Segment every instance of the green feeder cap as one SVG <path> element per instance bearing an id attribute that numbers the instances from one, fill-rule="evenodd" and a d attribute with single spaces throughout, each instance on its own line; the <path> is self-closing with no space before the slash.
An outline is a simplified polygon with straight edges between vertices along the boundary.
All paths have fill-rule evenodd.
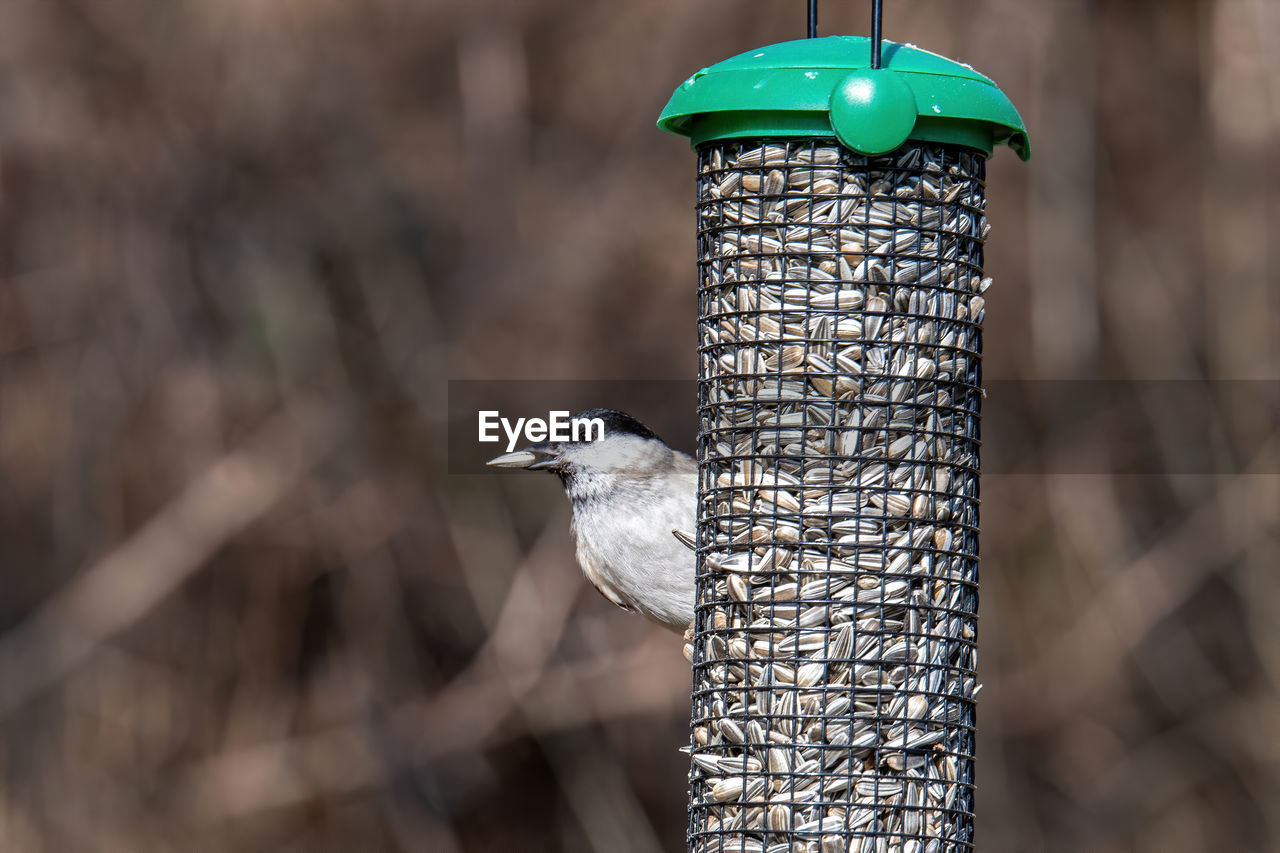
<path id="1" fill-rule="evenodd" d="M 694 146 L 712 140 L 751 137 L 835 137 L 848 148 L 866 156 L 890 152 L 909 139 L 964 145 L 991 154 L 996 145 L 1007 144 L 1025 161 L 1031 155 L 1025 126 L 1009 98 L 989 79 L 968 66 L 908 44 L 882 41 L 882 69 L 870 68 L 870 40 L 864 37 L 833 36 L 784 42 L 744 53 L 697 72 L 677 89 L 659 118 L 658 127 L 690 138 Z"/>

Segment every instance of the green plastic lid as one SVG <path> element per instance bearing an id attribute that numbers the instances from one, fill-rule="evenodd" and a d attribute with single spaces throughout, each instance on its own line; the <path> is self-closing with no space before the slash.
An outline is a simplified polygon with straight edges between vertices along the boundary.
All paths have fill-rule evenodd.
<path id="1" fill-rule="evenodd" d="M 870 69 L 870 39 L 852 36 L 833 36 L 784 42 L 744 53 L 697 72 L 677 89 L 659 118 L 658 127 L 690 138 L 694 146 L 710 140 L 750 137 L 835 137 L 848 148 L 869 156 L 893 150 L 909 139 L 965 145 L 991 154 L 996 145 L 1007 144 L 1025 161 L 1031 155 L 1025 126 L 1009 98 L 989 79 L 968 66 L 908 44 L 882 41 L 882 69 Z"/>

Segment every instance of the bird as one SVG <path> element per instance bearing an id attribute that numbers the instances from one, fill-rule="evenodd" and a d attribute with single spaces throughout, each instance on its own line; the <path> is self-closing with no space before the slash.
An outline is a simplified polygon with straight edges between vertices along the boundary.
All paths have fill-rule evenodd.
<path id="1" fill-rule="evenodd" d="M 603 423 L 603 436 L 594 440 L 544 441 L 487 461 L 493 467 L 549 471 L 559 476 L 571 505 L 576 557 L 584 575 L 606 599 L 625 610 L 636 612 L 673 631 L 686 633 L 694 618 L 695 562 L 689 531 L 694 530 L 698 476 L 696 462 L 690 455 L 672 448 L 636 418 L 619 410 L 600 408 L 579 412 L 570 421 L 597 420 Z"/>

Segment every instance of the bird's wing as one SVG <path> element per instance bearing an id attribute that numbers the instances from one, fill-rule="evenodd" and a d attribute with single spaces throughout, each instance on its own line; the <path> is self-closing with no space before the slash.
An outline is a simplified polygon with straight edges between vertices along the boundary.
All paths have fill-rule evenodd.
<path id="1" fill-rule="evenodd" d="M 612 591 L 600 583 L 592 582 L 593 587 L 606 599 L 621 609 L 628 612 L 635 612 L 635 608 L 625 602 Z"/>
<path id="2" fill-rule="evenodd" d="M 578 540 L 576 556 L 585 576 L 593 586 L 604 598 L 625 611 L 634 612 L 635 608 L 626 602 L 607 580 L 597 564 L 591 549 L 587 547 L 585 541 L 577 535 L 577 520 L 575 516 L 573 527 L 575 536 Z"/>

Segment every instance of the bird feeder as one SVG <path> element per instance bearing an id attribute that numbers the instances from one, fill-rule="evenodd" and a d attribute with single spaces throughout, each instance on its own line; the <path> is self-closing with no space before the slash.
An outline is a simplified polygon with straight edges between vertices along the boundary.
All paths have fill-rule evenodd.
<path id="1" fill-rule="evenodd" d="M 698 157 L 699 472 L 689 849 L 698 853 L 886 853 L 938 853 L 973 850 L 974 773 L 981 329 L 986 307 L 984 166 L 996 145 L 1007 144 L 1026 160 L 1029 142 L 1017 112 L 995 83 L 967 66 L 907 44 L 843 36 L 784 42 L 742 54 L 697 72 L 674 93 L 658 126 L 691 138 Z"/>

